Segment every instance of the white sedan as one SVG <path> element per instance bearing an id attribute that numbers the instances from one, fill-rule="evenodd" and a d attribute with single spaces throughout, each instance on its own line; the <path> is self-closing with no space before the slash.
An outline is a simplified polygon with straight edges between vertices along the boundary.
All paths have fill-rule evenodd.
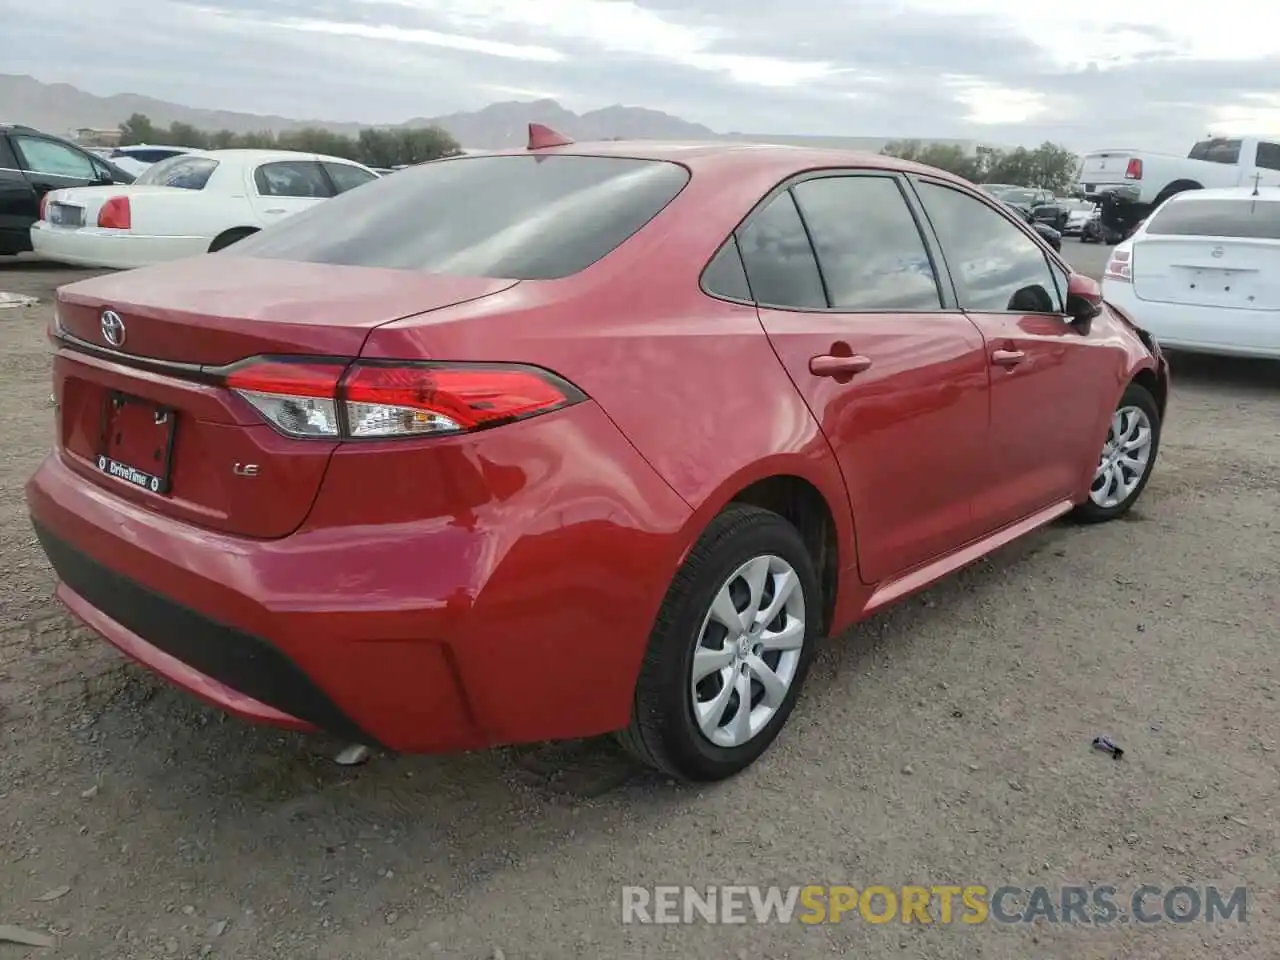
<path id="1" fill-rule="evenodd" d="M 1189 352 L 1280 359 L 1280 188 L 1198 189 L 1177 194 L 1160 205 L 1129 238 L 1114 248 L 1102 282 L 1104 298 L 1131 316 L 1138 325 L 1148 330 L 1165 347 Z"/>
<path id="2" fill-rule="evenodd" d="M 80 266 L 130 269 L 218 250 L 285 217 L 377 178 L 373 170 L 348 160 L 297 151 L 233 150 L 193 151 L 152 165 L 131 186 L 83 187 L 51 191 L 42 202 L 40 220 L 30 228 L 35 254 L 50 260 Z"/>

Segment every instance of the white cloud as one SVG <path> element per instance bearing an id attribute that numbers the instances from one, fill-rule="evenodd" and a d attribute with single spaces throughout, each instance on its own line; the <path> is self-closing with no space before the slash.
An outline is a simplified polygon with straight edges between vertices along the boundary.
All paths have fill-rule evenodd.
<path id="1" fill-rule="evenodd" d="M 1012 89 L 972 76 L 944 76 L 943 82 L 955 92 L 955 99 L 969 109 L 965 119 L 972 123 L 987 126 L 1012 125 L 1025 123 L 1041 116 L 1049 110 L 1044 94 L 1036 91 Z"/>

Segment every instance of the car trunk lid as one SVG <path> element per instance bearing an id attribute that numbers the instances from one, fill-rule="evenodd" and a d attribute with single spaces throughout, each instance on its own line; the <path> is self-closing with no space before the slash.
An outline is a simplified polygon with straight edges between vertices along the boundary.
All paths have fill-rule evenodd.
<path id="1" fill-rule="evenodd" d="M 102 487 L 164 515 L 225 532 L 261 538 L 285 537 L 303 522 L 318 491 L 337 439 L 287 437 L 268 425 L 247 400 L 222 385 L 225 368 L 257 355 L 357 357 L 371 329 L 404 317 L 482 298 L 514 286 L 517 281 L 423 275 L 410 272 L 261 261 L 218 254 L 79 282 L 58 292 L 54 377 L 60 455 L 75 469 Z M 114 335 L 117 320 L 125 333 Z"/>
<path id="2" fill-rule="evenodd" d="M 1138 299 L 1176 304 L 1256 311 L 1280 311 L 1280 240 L 1197 237 L 1146 237 L 1134 244 L 1132 263 L 1134 292 Z"/>

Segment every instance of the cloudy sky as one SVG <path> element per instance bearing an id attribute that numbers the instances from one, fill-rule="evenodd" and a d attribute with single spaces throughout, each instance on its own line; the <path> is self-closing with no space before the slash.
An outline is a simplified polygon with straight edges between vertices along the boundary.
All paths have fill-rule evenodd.
<path id="1" fill-rule="evenodd" d="M 375 123 L 475 109 L 495 100 L 553 98 L 577 112 L 618 103 L 657 108 L 723 131 L 861 136 L 970 137 L 1011 144 L 1058 140 L 1078 149 L 1130 145 L 1182 151 L 1208 131 L 1280 132 L 1280 34 L 1261 0 L 820 0 L 125 0 L 0 0 L 0 71 L 75 84 L 94 93 L 136 92 L 196 106 Z"/>

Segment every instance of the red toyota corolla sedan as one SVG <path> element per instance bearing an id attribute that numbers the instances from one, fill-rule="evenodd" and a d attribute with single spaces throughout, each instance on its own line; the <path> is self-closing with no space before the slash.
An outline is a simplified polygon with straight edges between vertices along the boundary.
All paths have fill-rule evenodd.
<path id="1" fill-rule="evenodd" d="M 26 488 L 32 519 L 70 610 L 125 653 L 210 702 L 251 720 L 331 732 L 398 751 L 442 751 L 615 732 L 642 759 L 676 777 L 707 781 L 735 774 L 762 754 L 790 715 L 819 640 L 1063 514 L 1097 522 L 1123 515 L 1142 493 L 1156 459 L 1169 378 L 1157 346 L 995 200 L 941 171 L 888 158 L 764 145 L 577 144 L 534 129 L 529 150 L 441 160 L 395 173 L 293 217 L 214 255 L 82 281 L 59 290 L 53 330 L 57 442 Z"/>

